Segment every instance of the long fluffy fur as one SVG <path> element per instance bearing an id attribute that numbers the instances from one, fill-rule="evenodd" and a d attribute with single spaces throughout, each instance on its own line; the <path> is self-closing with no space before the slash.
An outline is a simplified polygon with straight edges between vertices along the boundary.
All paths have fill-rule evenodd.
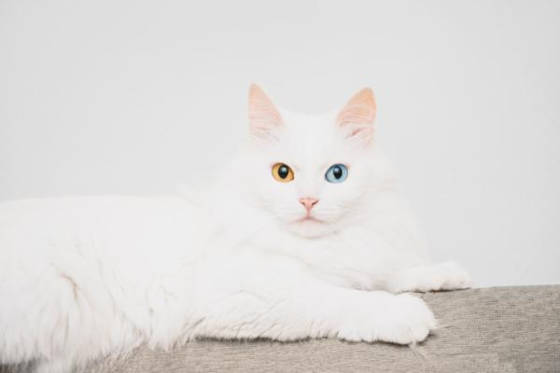
<path id="1" fill-rule="evenodd" d="M 114 196 L 13 201 L 0 204 L 0 363 L 36 362 L 36 372 L 65 372 L 103 356 L 124 354 L 142 343 L 164 349 L 197 337 L 234 338 L 269 338 L 286 341 L 312 337 L 334 337 L 355 341 L 387 341 L 406 344 L 423 340 L 436 325 L 432 313 L 419 298 L 406 294 L 394 295 L 389 292 L 462 288 L 469 285 L 468 275 L 453 263 L 430 265 L 412 216 L 398 192 L 395 174 L 375 144 L 365 144 L 335 124 L 335 115 L 307 116 L 280 111 L 274 113 L 276 122 L 281 112 L 282 125 L 275 124 L 268 134 L 248 143 L 213 185 L 207 187 L 194 201 L 179 196 L 144 198 Z M 349 165 L 349 178 L 342 184 L 329 184 L 323 177 L 326 168 L 335 162 Z M 292 183 L 277 183 L 270 174 L 270 166 L 281 161 L 294 168 L 296 176 Z M 321 198 L 313 213 L 321 222 L 299 221 L 304 211 L 297 199 L 310 194 Z M 260 136 L 266 120 L 259 116 Z"/>

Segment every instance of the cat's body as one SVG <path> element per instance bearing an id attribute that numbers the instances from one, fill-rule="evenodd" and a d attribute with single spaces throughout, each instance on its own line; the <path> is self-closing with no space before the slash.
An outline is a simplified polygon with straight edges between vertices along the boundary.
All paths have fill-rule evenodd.
<path id="1" fill-rule="evenodd" d="M 257 87 L 251 89 L 250 112 L 253 140 L 211 188 L 206 189 L 193 200 L 179 197 L 145 198 L 121 197 L 91 197 L 17 201 L 0 204 L 0 297 L 0 364 L 36 360 L 40 371 L 65 371 L 107 354 L 120 355 L 142 343 L 164 348 L 198 337 L 237 338 L 269 338 L 287 341 L 311 337 L 334 337 L 356 341 L 386 341 L 405 344 L 423 340 L 436 325 L 432 314 L 420 299 L 410 295 L 394 295 L 384 291 L 432 290 L 468 287 L 468 275 L 454 264 L 430 265 L 410 213 L 399 196 L 391 167 L 371 142 L 369 130 L 374 117 L 360 118 L 374 102 L 370 90 L 356 95 L 334 121 L 331 117 L 311 117 L 280 114 Z M 348 165 L 348 180 L 325 182 L 325 172 L 332 164 Z M 277 161 L 289 166 L 292 180 L 270 176 Z"/>

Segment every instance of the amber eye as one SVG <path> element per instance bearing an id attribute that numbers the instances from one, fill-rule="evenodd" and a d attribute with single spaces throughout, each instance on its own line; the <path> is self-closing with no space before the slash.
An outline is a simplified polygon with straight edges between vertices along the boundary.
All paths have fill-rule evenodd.
<path id="1" fill-rule="evenodd" d="M 272 170 L 272 174 L 275 180 L 279 181 L 284 183 L 292 181 L 294 178 L 294 174 L 291 168 L 285 164 L 283 163 L 277 163 L 273 165 Z"/>

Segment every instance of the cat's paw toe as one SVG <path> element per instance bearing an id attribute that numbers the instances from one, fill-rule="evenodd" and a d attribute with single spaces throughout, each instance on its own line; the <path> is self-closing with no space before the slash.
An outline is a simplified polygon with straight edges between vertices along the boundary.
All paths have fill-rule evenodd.
<path id="1" fill-rule="evenodd" d="M 440 290 L 447 290 L 466 289 L 472 287 L 472 281 L 470 276 L 468 272 L 454 262 L 448 262 L 440 265 L 441 269 L 441 273 L 442 279 L 440 287 Z"/>
<path id="2" fill-rule="evenodd" d="M 408 344 L 420 342 L 426 339 L 430 332 L 436 328 L 437 323 L 433 314 L 424 301 L 417 297 L 406 294 L 396 296 L 396 301 L 394 306 L 387 310 L 387 321 L 380 326 L 378 337 L 382 341 L 400 344 Z"/>

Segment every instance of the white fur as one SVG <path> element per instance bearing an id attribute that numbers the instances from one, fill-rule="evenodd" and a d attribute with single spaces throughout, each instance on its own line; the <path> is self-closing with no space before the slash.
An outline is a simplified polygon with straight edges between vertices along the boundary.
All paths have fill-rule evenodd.
<path id="1" fill-rule="evenodd" d="M 269 338 L 286 341 L 312 337 L 335 337 L 352 341 L 384 341 L 406 344 L 422 341 L 436 325 L 433 315 L 421 299 L 408 294 L 394 295 L 383 290 L 396 292 L 463 288 L 469 285 L 468 275 L 454 264 L 430 265 L 412 217 L 397 190 L 396 179 L 391 167 L 376 146 L 348 136 L 334 124 L 335 115 L 313 116 L 297 115 L 282 111 L 283 125 L 270 132 L 271 138 L 251 141 L 221 176 L 194 201 L 180 197 L 135 198 L 118 196 L 14 201 L 0 204 L 0 363 L 37 362 L 37 372 L 64 372 L 103 356 L 124 354 L 144 342 L 153 347 L 167 348 L 197 337 L 238 338 Z M 341 184 L 326 183 L 323 174 L 334 162 L 349 165 L 349 178 Z M 271 175 L 271 165 L 281 161 L 293 167 L 296 179 L 289 183 L 278 183 Z M 311 221 L 298 222 L 305 212 L 297 199 L 311 195 L 321 200 L 312 211 L 322 223 Z"/>

